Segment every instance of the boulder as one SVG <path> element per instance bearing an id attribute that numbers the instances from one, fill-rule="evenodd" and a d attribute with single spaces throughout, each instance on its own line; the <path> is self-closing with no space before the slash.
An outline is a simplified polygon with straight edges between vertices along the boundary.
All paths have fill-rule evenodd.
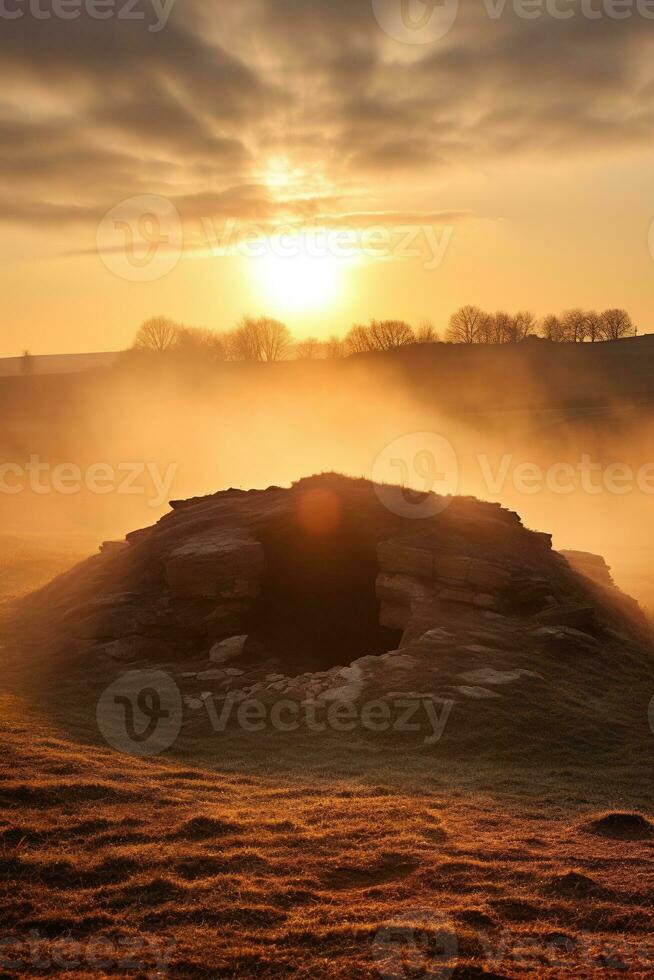
<path id="1" fill-rule="evenodd" d="M 350 701 L 356 700 L 362 694 L 364 679 L 364 671 L 354 664 L 338 670 L 338 675 L 346 682 L 335 687 L 329 687 L 319 695 L 319 700 L 324 700 L 333 701 L 337 700 Z"/>
<path id="2" fill-rule="evenodd" d="M 248 635 L 241 635 L 231 637 L 215 644 L 211 649 L 209 655 L 210 661 L 216 664 L 221 664 L 228 663 L 242 655 L 248 639 Z"/>

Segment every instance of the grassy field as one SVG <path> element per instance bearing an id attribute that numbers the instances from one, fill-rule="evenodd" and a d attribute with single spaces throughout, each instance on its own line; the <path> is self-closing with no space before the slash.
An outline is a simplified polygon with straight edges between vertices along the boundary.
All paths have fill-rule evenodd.
<path id="1" fill-rule="evenodd" d="M 191 730 L 163 757 L 142 761 L 106 748 L 94 723 L 97 688 L 105 679 L 86 667 L 84 683 L 66 670 L 13 659 L 7 647 L 2 660 L 4 694 L 0 695 L 0 976 L 133 977 L 455 978 L 653 976 L 652 907 L 654 895 L 654 791 L 649 774 L 647 736 L 634 732 L 634 752 L 619 751 L 607 723 L 605 749 L 597 743 L 559 758 L 535 751 L 527 740 L 499 758 L 480 736 L 460 746 L 453 737 L 427 750 L 392 737 L 216 734 L 198 739 Z M 15 553 L 7 592 L 20 591 L 76 561 L 75 547 L 60 546 Z M 543 727 L 557 691 L 547 688 L 530 709 Z M 606 709 L 625 738 L 629 714 L 608 700 Z M 478 718 L 493 724 L 492 702 Z"/>
<path id="2" fill-rule="evenodd" d="M 519 777 L 479 770 L 470 776 L 398 756 L 350 750 L 350 766 L 330 752 L 321 765 L 286 771 L 278 751 L 251 767 L 208 768 L 188 761 L 135 761 L 107 750 L 72 743 L 14 697 L 2 702 L 1 846 L 4 977 L 64 971 L 70 978 L 112 975 L 198 977 L 541 977 L 620 975 L 651 977 L 654 961 L 650 911 L 654 894 L 654 836 L 648 822 L 603 818 L 597 804 L 611 796 L 611 774 L 601 780 L 565 773 Z"/>

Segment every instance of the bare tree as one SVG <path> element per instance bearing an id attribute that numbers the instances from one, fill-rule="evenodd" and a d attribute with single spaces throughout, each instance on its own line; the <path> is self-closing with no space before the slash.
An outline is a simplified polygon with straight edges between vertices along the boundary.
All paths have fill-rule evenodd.
<path id="1" fill-rule="evenodd" d="M 484 322 L 486 315 L 480 308 L 471 305 L 467 305 L 462 307 L 451 316 L 446 336 L 449 342 L 471 344 L 478 342 L 480 330 Z"/>
<path id="2" fill-rule="evenodd" d="M 297 359 L 311 360 L 320 358 L 322 356 L 323 346 L 316 337 L 309 337 L 304 340 L 299 342 L 296 346 L 296 355 Z"/>
<path id="3" fill-rule="evenodd" d="M 511 336 L 511 319 L 510 315 L 501 310 L 491 316 L 488 316 L 482 325 L 480 332 L 484 339 L 484 343 L 491 344 L 507 344 Z"/>
<path id="4" fill-rule="evenodd" d="M 372 320 L 368 328 L 374 350 L 386 351 L 410 344 L 415 341 L 415 336 L 410 325 L 404 321 L 396 320 L 386 320 L 382 321 Z"/>
<path id="5" fill-rule="evenodd" d="M 374 350 L 373 340 L 367 327 L 360 324 L 354 324 L 349 331 L 345 338 L 345 347 L 348 354 L 352 354 L 361 353 Z"/>
<path id="6" fill-rule="evenodd" d="M 396 320 L 371 320 L 367 326 L 356 324 L 351 328 L 345 339 L 346 349 L 350 354 L 374 351 L 386 351 L 410 344 L 415 341 L 415 336 L 410 325 L 404 321 Z"/>
<path id="7" fill-rule="evenodd" d="M 330 359 L 337 358 L 341 358 L 346 356 L 346 348 L 345 341 L 333 334 L 324 344 L 325 356 Z"/>
<path id="8" fill-rule="evenodd" d="M 282 359 L 287 355 L 291 342 L 291 336 L 287 327 L 279 321 L 266 317 L 255 318 L 245 317 L 233 332 L 229 335 L 228 342 L 230 356 L 234 359 L 252 361 L 277 361 Z"/>
<path id="9" fill-rule="evenodd" d="M 615 340 L 635 334 L 635 328 L 629 315 L 625 310 L 616 308 L 617 309 L 608 309 L 601 314 L 602 326 L 602 336 L 608 340 Z"/>
<path id="10" fill-rule="evenodd" d="M 602 319 L 599 313 L 595 311 L 586 311 L 585 315 L 586 325 L 586 338 L 591 342 L 595 342 L 602 338 Z"/>
<path id="11" fill-rule="evenodd" d="M 580 309 L 572 309 L 562 313 L 563 340 L 570 342 L 583 342 L 586 336 L 588 327 L 586 313 Z"/>
<path id="12" fill-rule="evenodd" d="M 524 340 L 524 339 L 537 331 L 537 324 L 535 316 L 529 311 L 519 311 L 511 318 L 510 329 L 510 341 L 514 343 Z"/>
<path id="13" fill-rule="evenodd" d="M 564 338 L 564 332 L 563 325 L 560 318 L 555 315 L 547 315 L 543 321 L 542 333 L 545 338 L 554 342 L 561 342 Z"/>
<path id="14" fill-rule="evenodd" d="M 253 361 L 262 361 L 260 342 L 257 330 L 255 329 L 253 320 L 246 318 L 235 328 L 227 334 L 226 339 L 228 357 L 232 360 Z"/>
<path id="15" fill-rule="evenodd" d="M 224 339 L 218 334 L 206 328 L 180 327 L 177 334 L 177 339 L 174 350 L 181 358 L 188 360 L 198 360 L 221 361 L 225 359 L 226 353 L 226 347 Z"/>
<path id="16" fill-rule="evenodd" d="M 25 350 L 21 358 L 20 369 L 21 367 L 21 374 L 25 377 L 31 376 L 34 369 L 34 356 L 27 350 Z"/>
<path id="17" fill-rule="evenodd" d="M 431 320 L 425 319 L 419 324 L 415 339 L 417 343 L 437 343 L 441 340 Z"/>
<path id="18" fill-rule="evenodd" d="M 264 361 L 276 361 L 284 359 L 287 356 L 292 339 L 288 327 L 280 321 L 270 318 L 259 318 L 258 324 L 262 335 L 263 357 Z"/>
<path id="19" fill-rule="evenodd" d="M 477 337 L 477 343 L 492 344 L 502 342 L 502 336 L 498 322 L 495 316 L 484 313 L 479 322 Z"/>
<path id="20" fill-rule="evenodd" d="M 142 324 L 137 334 L 133 345 L 135 349 L 152 351 L 160 353 L 167 351 L 174 347 L 178 339 L 180 327 L 173 321 L 163 316 L 157 316 L 146 321 Z"/>

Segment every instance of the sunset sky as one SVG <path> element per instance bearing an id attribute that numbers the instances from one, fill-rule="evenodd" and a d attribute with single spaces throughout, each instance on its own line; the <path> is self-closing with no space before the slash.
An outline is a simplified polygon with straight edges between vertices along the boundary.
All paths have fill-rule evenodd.
<path id="1" fill-rule="evenodd" d="M 420 23 L 429 23 L 431 4 L 410 0 L 411 21 L 403 38 L 392 37 L 402 0 L 176 0 L 166 21 L 159 2 L 139 0 L 136 20 L 118 15 L 125 0 L 116 0 L 106 21 L 89 15 L 90 0 L 78 19 L 36 18 L 28 0 L 8 0 L 2 9 L 22 14 L 0 24 L 2 82 L 0 219 L 3 223 L 1 281 L 4 322 L 0 355 L 118 349 L 129 344 L 141 320 L 159 312 L 200 327 L 230 328 L 242 314 L 266 312 L 285 320 L 297 335 L 344 333 L 353 322 L 379 316 L 432 321 L 441 330 L 454 309 L 467 301 L 492 310 L 530 308 L 539 316 L 571 306 L 625 306 L 643 333 L 654 324 L 654 264 L 647 240 L 654 213 L 654 23 L 635 8 L 618 20 L 600 0 L 559 0 L 557 9 L 573 11 L 571 18 L 553 16 L 551 3 L 535 18 L 520 17 L 512 3 L 443 0 L 454 20 L 442 37 L 419 37 Z M 250 234 L 255 243 L 252 256 L 237 236 Z M 131 234 L 137 262 L 125 257 Z M 147 261 L 151 237 L 157 257 Z"/>

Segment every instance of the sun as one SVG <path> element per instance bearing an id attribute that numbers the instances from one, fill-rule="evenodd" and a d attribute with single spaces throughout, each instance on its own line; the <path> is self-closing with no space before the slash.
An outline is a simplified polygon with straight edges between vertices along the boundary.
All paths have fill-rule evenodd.
<path id="1" fill-rule="evenodd" d="M 263 299 L 281 310 L 296 311 L 320 308 L 331 305 L 337 300 L 344 286 L 345 261 L 332 256 L 323 255 L 316 257 L 303 254 L 284 257 L 280 255 L 268 254 L 251 261 L 252 270 L 257 282 L 257 287 Z"/>

